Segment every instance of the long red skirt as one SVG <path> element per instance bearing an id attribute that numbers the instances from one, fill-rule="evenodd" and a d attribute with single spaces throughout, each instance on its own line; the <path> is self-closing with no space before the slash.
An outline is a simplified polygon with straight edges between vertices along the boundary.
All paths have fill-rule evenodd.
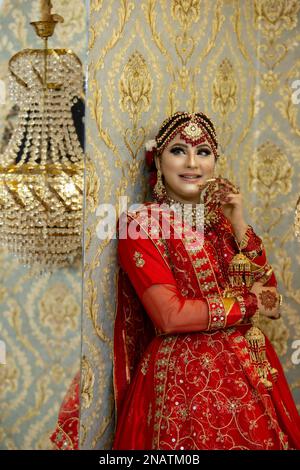
<path id="1" fill-rule="evenodd" d="M 117 421 L 114 449 L 215 450 L 265 450 L 300 449 L 300 419 L 278 358 L 270 342 L 266 339 L 268 360 L 278 371 L 278 377 L 271 392 L 267 390 L 259 381 L 250 359 L 246 341 L 244 337 L 245 326 L 211 333 L 196 333 L 157 337 L 150 343 L 138 367 L 133 381 L 130 385 Z"/>

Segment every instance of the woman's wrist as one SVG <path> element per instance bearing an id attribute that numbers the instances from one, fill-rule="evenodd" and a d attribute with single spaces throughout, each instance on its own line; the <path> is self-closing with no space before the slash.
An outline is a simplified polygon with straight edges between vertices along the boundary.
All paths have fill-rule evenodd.
<path id="1" fill-rule="evenodd" d="M 243 239 L 246 232 L 248 228 L 248 224 L 244 221 L 243 221 L 236 224 L 232 224 L 233 229 L 235 237 L 238 243 L 240 243 Z"/>

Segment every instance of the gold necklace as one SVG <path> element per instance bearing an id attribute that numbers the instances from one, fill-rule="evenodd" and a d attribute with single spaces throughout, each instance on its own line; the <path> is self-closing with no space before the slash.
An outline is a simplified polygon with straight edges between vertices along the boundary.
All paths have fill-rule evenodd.
<path id="1" fill-rule="evenodd" d="M 167 195 L 166 202 L 175 212 L 181 216 L 181 220 L 189 224 L 193 228 L 199 228 L 203 227 L 204 221 L 204 208 L 203 204 L 188 203 L 184 203 L 171 198 Z"/>
<path id="2" fill-rule="evenodd" d="M 219 211 L 212 210 L 208 210 L 203 203 L 184 203 L 176 200 L 166 195 L 165 202 L 172 208 L 181 216 L 181 220 L 187 222 L 192 228 L 196 228 L 200 229 L 204 226 L 205 229 L 208 230 L 214 225 L 218 223 L 220 219 Z"/>

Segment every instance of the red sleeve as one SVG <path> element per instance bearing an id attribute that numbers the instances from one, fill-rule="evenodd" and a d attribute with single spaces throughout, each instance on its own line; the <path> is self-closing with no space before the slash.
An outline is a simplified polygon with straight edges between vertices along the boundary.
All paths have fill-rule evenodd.
<path id="1" fill-rule="evenodd" d="M 208 325 L 208 307 L 206 301 L 198 299 L 189 300 L 182 297 L 177 288 L 177 284 L 172 272 L 151 240 L 139 238 L 135 240 L 129 239 L 119 240 L 118 252 L 120 264 L 122 268 L 127 274 L 146 310 L 155 325 L 160 331 L 165 333 L 189 331 L 197 331 L 206 329 Z"/>

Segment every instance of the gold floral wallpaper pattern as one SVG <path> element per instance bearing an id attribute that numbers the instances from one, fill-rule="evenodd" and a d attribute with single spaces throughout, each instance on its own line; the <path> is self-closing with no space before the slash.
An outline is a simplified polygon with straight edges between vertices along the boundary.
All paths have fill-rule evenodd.
<path id="1" fill-rule="evenodd" d="M 110 0 L 90 0 L 89 69 L 87 133 L 89 164 L 87 171 L 85 243 L 83 343 L 83 394 L 81 424 L 81 448 L 110 448 L 113 434 L 112 339 L 115 310 L 116 262 L 116 241 L 112 236 L 102 240 L 97 237 L 101 215 L 96 208 L 101 203 L 117 204 L 119 196 L 127 195 L 130 203 L 143 201 L 146 191 L 143 144 L 148 138 L 153 138 L 158 126 L 167 115 L 178 110 L 203 111 L 212 117 L 217 126 L 222 156 L 218 164 L 218 172 L 231 179 L 243 189 L 249 221 L 263 238 L 278 278 L 280 291 L 284 294 L 282 319 L 276 322 L 265 321 L 263 326 L 279 354 L 299 406 L 300 400 L 299 366 L 292 363 L 292 342 L 300 337 L 300 288 L 299 284 L 300 264 L 299 250 L 293 235 L 293 213 L 299 190 L 299 109 L 292 101 L 292 81 L 299 77 L 299 59 L 296 54 L 300 39 L 299 20 L 300 3 L 295 0 Z"/>
<path id="2" fill-rule="evenodd" d="M 51 449 L 52 445 L 49 438 L 56 425 L 59 407 L 73 377 L 80 367 L 82 270 L 81 263 L 71 268 L 54 272 L 53 275 L 35 276 L 1 247 L 0 252 L 0 339 L 6 343 L 6 364 L 0 364 L 0 448 L 12 450 L 17 449 Z M 0 4 L 0 79 L 7 83 L 8 62 L 11 56 L 25 48 L 42 48 L 41 41 L 37 39 L 29 22 L 39 18 L 39 0 L 2 0 Z M 65 23 L 58 26 L 54 38 L 49 41 L 49 46 L 71 48 L 78 54 L 84 64 L 86 60 L 86 12 L 84 0 L 73 2 L 66 0 L 52 0 L 54 11 L 61 14 L 65 19 Z M 5 127 L 12 129 L 16 121 L 10 117 L 12 105 L 6 92 L 6 101 L 0 108 L 0 150 L 7 142 L 3 132 Z"/>

